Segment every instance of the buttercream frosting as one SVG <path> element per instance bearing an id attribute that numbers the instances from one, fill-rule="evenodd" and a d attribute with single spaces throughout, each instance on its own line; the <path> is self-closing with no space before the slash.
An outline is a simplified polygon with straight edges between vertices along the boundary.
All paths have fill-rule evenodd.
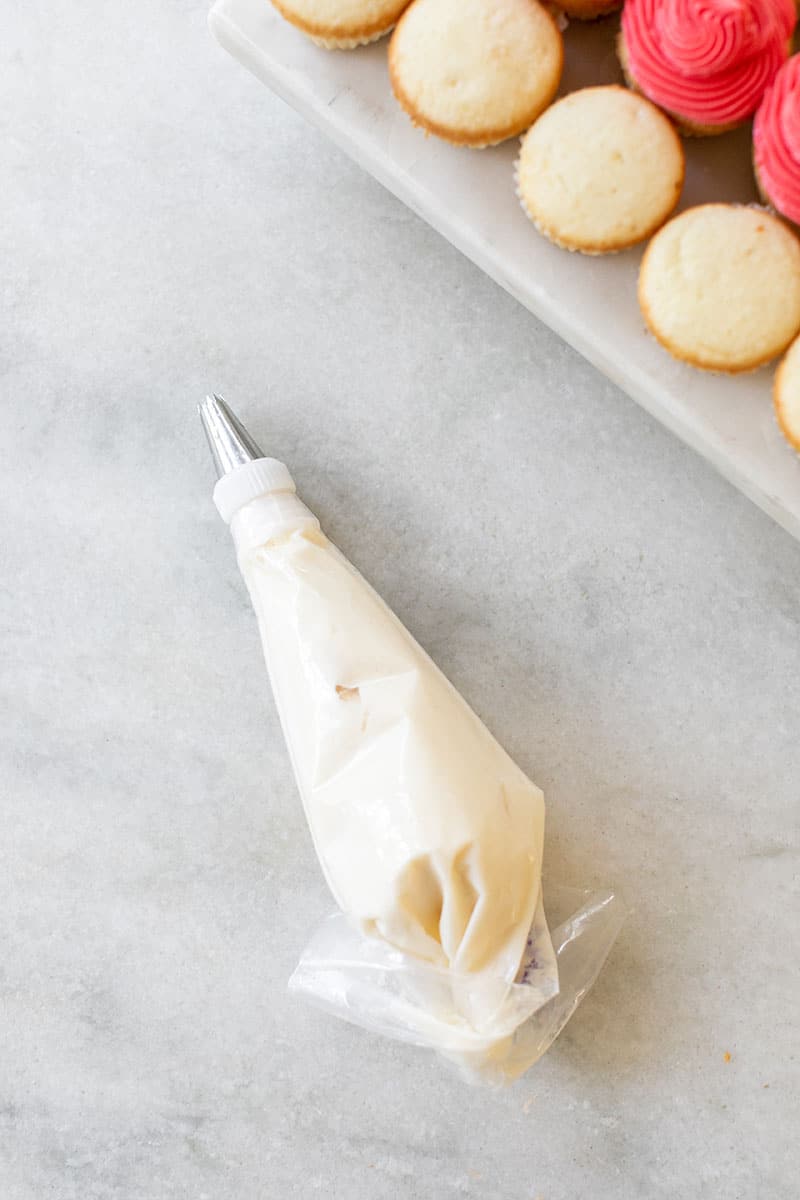
<path id="1" fill-rule="evenodd" d="M 781 213 L 792 221 L 800 223 L 800 55 L 795 55 L 781 69 L 765 94 L 757 112 L 753 128 L 754 160 L 759 182 L 766 199 Z"/>
<path id="2" fill-rule="evenodd" d="M 627 0 L 621 20 L 627 69 L 634 83 L 655 103 L 692 125 L 707 128 L 735 124 L 751 116 L 789 53 L 789 42 L 797 17 L 794 0 Z"/>

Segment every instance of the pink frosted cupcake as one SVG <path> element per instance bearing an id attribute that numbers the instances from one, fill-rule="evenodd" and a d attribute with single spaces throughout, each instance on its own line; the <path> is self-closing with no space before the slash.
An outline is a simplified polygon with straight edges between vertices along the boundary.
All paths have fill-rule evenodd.
<path id="1" fill-rule="evenodd" d="M 789 43 L 797 18 L 794 0 L 627 0 L 623 11 L 619 48 L 620 58 L 629 83 L 674 117 L 685 133 L 710 134 L 723 132 L 743 122 L 755 112 L 765 91 L 789 55 Z"/>
<path id="2" fill-rule="evenodd" d="M 790 221 L 800 225 L 800 55 L 794 55 L 780 70 L 764 96 L 756 115 L 753 128 L 753 156 L 757 182 L 763 199 Z"/>

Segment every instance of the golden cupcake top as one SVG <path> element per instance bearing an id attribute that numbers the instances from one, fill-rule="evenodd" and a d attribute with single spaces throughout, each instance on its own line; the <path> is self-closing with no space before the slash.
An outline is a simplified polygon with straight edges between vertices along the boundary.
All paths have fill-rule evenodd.
<path id="1" fill-rule="evenodd" d="M 451 142 L 476 147 L 494 144 L 523 132 L 553 99 L 560 80 L 563 61 L 562 37 L 551 14 L 535 0 L 414 0 L 397 25 L 389 46 L 389 74 L 396 97 L 416 125 Z"/>

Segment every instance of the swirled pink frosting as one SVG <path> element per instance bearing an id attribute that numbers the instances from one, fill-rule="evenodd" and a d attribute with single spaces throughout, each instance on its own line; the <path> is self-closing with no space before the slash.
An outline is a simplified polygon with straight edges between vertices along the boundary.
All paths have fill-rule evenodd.
<path id="1" fill-rule="evenodd" d="M 757 112 L 753 128 L 754 161 L 760 184 L 765 195 L 777 210 L 794 222 L 800 223 L 800 55 L 794 55 L 780 70 L 765 94 Z"/>
<path id="2" fill-rule="evenodd" d="M 755 111 L 765 91 L 788 56 L 790 39 L 797 17 L 794 0 L 627 0 L 621 19 L 628 70 L 637 86 L 654 102 L 691 124 L 709 127 L 730 125 L 745 119 Z"/>

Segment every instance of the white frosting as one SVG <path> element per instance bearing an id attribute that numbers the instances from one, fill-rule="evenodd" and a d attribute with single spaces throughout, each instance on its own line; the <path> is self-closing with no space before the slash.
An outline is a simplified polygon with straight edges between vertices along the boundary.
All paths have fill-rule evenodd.
<path id="1" fill-rule="evenodd" d="M 317 854 L 336 903 L 367 934 L 425 962 L 468 977 L 457 989 L 453 1019 L 486 1029 L 518 973 L 538 904 L 544 828 L 544 799 L 375 592 L 323 534 L 308 510 L 298 510 L 296 525 L 287 527 L 285 510 L 272 531 L 269 524 L 274 498 L 266 495 L 244 506 L 232 520 L 241 566 L 256 612 L 276 701 Z"/>

